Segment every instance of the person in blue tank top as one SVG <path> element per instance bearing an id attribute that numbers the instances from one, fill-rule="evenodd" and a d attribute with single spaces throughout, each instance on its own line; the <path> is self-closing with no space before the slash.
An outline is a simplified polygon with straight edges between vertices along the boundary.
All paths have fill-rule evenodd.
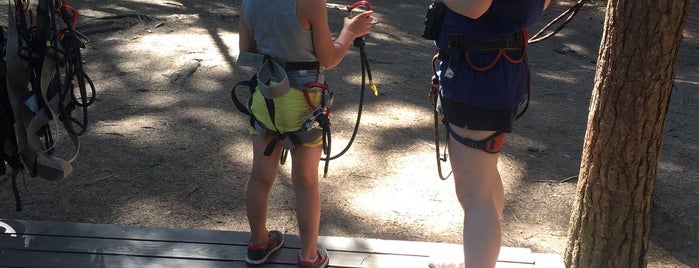
<path id="1" fill-rule="evenodd" d="M 529 83 L 529 70 L 526 57 L 527 36 L 526 29 L 539 19 L 550 0 L 441 0 L 447 7 L 436 44 L 440 51 L 440 62 L 438 75 L 440 98 L 437 107 L 445 118 L 449 135 L 448 149 L 455 182 L 456 194 L 464 212 L 463 235 L 464 263 L 460 264 L 431 263 L 430 267 L 490 268 L 495 266 L 502 241 L 501 224 L 504 202 L 503 184 L 497 167 L 498 153 L 502 147 L 506 133 L 510 133 L 517 115 L 518 107 L 527 98 Z"/>
<path id="2" fill-rule="evenodd" d="M 276 177 L 283 146 L 271 142 L 277 137 L 271 130 L 288 129 L 292 131 L 300 128 L 303 121 L 312 110 L 307 102 L 303 89 L 299 88 L 309 82 L 323 83 L 321 70 L 334 67 L 341 61 L 355 39 L 366 34 L 370 28 L 373 20 L 371 11 L 360 13 L 351 18 L 345 18 L 344 25 L 337 38 L 333 39 L 328 22 L 328 14 L 324 0 L 243 0 L 239 22 L 239 48 L 241 52 L 259 53 L 285 64 L 291 87 L 290 91 L 273 99 L 276 115 L 268 115 L 265 100 L 257 90 L 253 95 L 250 108 L 261 128 L 251 129 L 253 148 L 252 171 L 246 188 L 246 207 L 251 236 L 248 246 L 246 262 L 255 265 L 265 263 L 271 254 L 281 248 L 284 242 L 283 234 L 275 230 L 269 231 L 266 225 L 269 195 Z M 301 246 L 298 256 L 298 267 L 307 268 L 326 267 L 329 262 L 328 252 L 317 244 L 320 221 L 320 201 L 318 175 L 319 162 L 322 150 L 319 140 L 301 143 L 289 150 L 292 160 L 291 174 L 296 202 L 296 213 Z M 313 63 L 317 66 L 312 69 L 302 68 L 293 72 L 289 69 L 290 63 L 305 65 Z M 270 155 L 264 155 L 271 143 Z M 266 121 L 262 116 L 275 117 Z"/>

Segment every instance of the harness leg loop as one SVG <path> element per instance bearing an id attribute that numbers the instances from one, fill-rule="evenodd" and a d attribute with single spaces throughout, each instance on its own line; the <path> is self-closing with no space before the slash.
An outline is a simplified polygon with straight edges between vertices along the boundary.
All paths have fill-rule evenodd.
<path id="1" fill-rule="evenodd" d="M 449 133 L 455 140 L 464 145 L 469 147 L 482 150 L 488 153 L 494 154 L 499 152 L 502 148 L 504 144 L 505 137 L 505 133 L 501 132 L 497 132 L 486 138 L 482 140 L 478 141 L 464 137 L 459 136 L 451 127 L 447 127 Z"/>

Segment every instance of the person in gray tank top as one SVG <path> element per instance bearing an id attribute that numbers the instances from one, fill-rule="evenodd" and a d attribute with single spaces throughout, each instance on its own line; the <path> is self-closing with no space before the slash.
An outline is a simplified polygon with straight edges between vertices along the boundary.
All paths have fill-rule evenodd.
<path id="1" fill-rule="evenodd" d="M 296 62 L 316 62 L 319 66 L 316 71 L 305 72 L 300 76 L 289 73 L 292 87 L 297 87 L 307 81 L 320 81 L 323 77 L 318 77 L 323 69 L 330 69 L 340 63 L 355 39 L 368 33 L 372 23 L 372 11 L 360 13 L 351 18 L 345 18 L 343 28 L 334 40 L 328 25 L 328 13 L 324 0 L 243 0 L 239 22 L 239 48 L 241 52 L 249 52 L 263 54 L 281 63 Z M 246 210 L 251 233 L 246 260 L 249 264 L 263 264 L 271 254 L 283 246 L 284 240 L 282 233 L 276 230 L 268 231 L 266 224 L 269 195 L 276 176 L 282 149 L 277 143 L 269 157 L 263 154 L 267 146 L 275 139 L 275 135 L 268 131 L 261 133 L 252 129 L 253 157 L 252 169 L 246 189 Z M 320 199 L 318 183 L 318 170 L 320 157 L 322 152 L 321 143 L 315 141 L 296 146 L 290 150 L 292 161 L 292 175 L 296 204 L 296 210 L 301 246 L 297 259 L 298 267 L 327 267 L 329 260 L 327 251 L 317 244 L 320 221 Z M 292 88 L 289 92 L 273 100 L 276 112 L 272 124 L 279 127 L 285 127 L 291 130 L 298 129 L 309 111 L 302 91 L 298 88 Z M 254 116 L 258 118 L 256 111 L 266 111 L 264 100 L 257 89 L 250 107 Z"/>

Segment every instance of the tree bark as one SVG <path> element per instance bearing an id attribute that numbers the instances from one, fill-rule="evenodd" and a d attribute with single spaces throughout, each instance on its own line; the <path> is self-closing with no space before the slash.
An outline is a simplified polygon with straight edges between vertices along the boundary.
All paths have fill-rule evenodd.
<path id="1" fill-rule="evenodd" d="M 651 203 L 660 155 L 665 121 L 674 79 L 688 0 L 609 0 L 592 95 L 575 202 L 571 216 L 567 246 L 564 258 L 567 267 L 646 267 L 651 215 Z"/>

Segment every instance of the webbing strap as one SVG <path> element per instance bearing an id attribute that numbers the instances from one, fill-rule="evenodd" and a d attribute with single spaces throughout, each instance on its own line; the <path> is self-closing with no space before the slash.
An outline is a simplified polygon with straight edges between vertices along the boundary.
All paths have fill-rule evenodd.
<path id="1" fill-rule="evenodd" d="M 466 38 L 462 35 L 451 34 L 447 36 L 447 42 L 450 47 L 457 47 L 461 49 L 465 52 L 491 52 L 500 49 L 522 49 L 527 41 L 527 35 L 526 31 L 520 31 L 515 33 L 504 36 L 491 41 L 484 41 Z"/>
<path id="2" fill-rule="evenodd" d="M 239 111 L 247 115 L 251 115 L 251 111 L 249 109 L 249 103 L 246 105 L 239 99 L 237 93 L 237 89 L 242 86 L 247 87 L 250 94 L 252 95 L 257 84 L 257 79 L 256 74 L 249 80 L 241 81 L 235 84 L 231 92 L 231 97 L 234 104 Z"/>
<path id="3" fill-rule="evenodd" d="M 278 132 L 275 121 L 276 113 L 275 106 L 273 100 L 268 98 L 264 98 L 265 102 L 272 125 L 273 129 L 272 131 Z M 265 156 L 270 156 L 274 150 L 275 147 L 278 142 L 283 139 L 286 138 L 286 134 L 278 134 L 277 136 L 270 141 L 265 150 L 264 153 Z"/>
<path id="4" fill-rule="evenodd" d="M 454 130 L 446 125 L 450 135 L 457 141 L 462 144 L 468 147 L 479 149 L 492 154 L 498 153 L 501 149 L 504 143 L 505 133 L 497 132 L 486 138 L 482 140 L 478 141 L 463 137 L 459 136 Z"/>
<path id="5" fill-rule="evenodd" d="M 490 70 L 494 66 L 503 58 L 509 62 L 515 64 L 521 63 L 526 59 L 527 51 L 527 31 L 523 30 L 516 33 L 505 36 L 492 41 L 486 42 L 471 39 L 467 39 L 460 35 L 448 35 L 448 47 L 445 49 L 440 49 L 440 59 L 449 58 L 449 64 L 444 76 L 446 79 L 453 79 L 455 72 L 459 67 L 462 61 L 465 60 L 473 70 L 482 72 Z M 487 64 L 482 66 L 475 65 L 471 60 L 471 55 L 479 53 L 495 53 L 494 59 Z M 513 58 L 507 52 L 517 52 L 521 53 L 520 58 Z"/>

